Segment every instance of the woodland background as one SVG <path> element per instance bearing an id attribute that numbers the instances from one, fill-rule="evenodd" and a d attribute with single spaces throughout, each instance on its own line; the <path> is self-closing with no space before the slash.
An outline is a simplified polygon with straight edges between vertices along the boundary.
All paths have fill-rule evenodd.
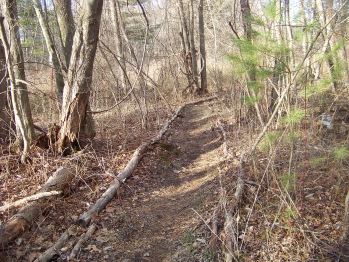
<path id="1" fill-rule="evenodd" d="M 271 242 L 286 241 L 294 244 L 293 249 L 281 249 L 286 258 L 296 254 L 298 240 L 302 248 L 298 257 L 346 257 L 349 224 L 348 165 L 349 152 L 348 137 L 349 118 L 348 97 L 349 78 L 348 51 L 348 32 L 349 2 L 344 0 L 169 0 L 133 1 L 91 0 L 87 1 L 69 0 L 2 0 L 1 5 L 0 96 L 1 176 L 0 196 L 8 203 L 19 197 L 7 188 L 21 182 L 13 176 L 30 176 L 38 170 L 27 166 L 39 165 L 42 159 L 62 159 L 92 145 L 94 141 L 103 141 L 111 158 L 121 149 L 127 149 L 136 137 L 149 137 L 148 133 L 155 132 L 176 106 L 202 97 L 213 96 L 219 100 L 226 117 L 223 122 L 230 134 L 246 134 L 250 139 L 240 156 L 248 167 L 249 179 L 259 185 L 253 197 L 244 199 L 260 214 L 262 224 L 265 217 L 275 217 L 274 223 L 266 225 L 257 237 Z M 270 233 L 275 226 L 284 230 L 282 241 Z M 243 257 L 243 245 L 230 246 L 237 255 Z M 232 144 L 237 143 L 239 135 L 233 135 L 227 140 Z M 3 214 L 2 223 L 10 214 Z M 32 177 L 42 183 L 44 178 Z M 239 234 L 231 237 L 241 241 Z"/>

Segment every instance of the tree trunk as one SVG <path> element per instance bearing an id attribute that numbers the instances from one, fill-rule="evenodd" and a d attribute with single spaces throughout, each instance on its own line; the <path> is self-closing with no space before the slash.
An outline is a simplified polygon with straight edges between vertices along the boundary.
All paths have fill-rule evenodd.
<path id="1" fill-rule="evenodd" d="M 5 15 L 10 33 L 10 37 L 9 42 L 6 36 L 4 22 L 4 18 L 1 18 L 1 36 L 5 50 L 6 57 L 11 84 L 11 96 L 14 112 L 18 138 L 17 143 L 23 142 L 24 149 L 21 159 L 22 162 L 26 162 L 30 144 L 34 137 L 34 129 L 28 93 L 26 84 L 24 84 L 26 79 L 25 75 L 23 53 L 21 47 L 19 32 L 17 10 L 17 5 L 16 1 L 6 0 L 5 3 Z M 23 81 L 16 81 L 17 79 Z"/>
<path id="2" fill-rule="evenodd" d="M 252 43 L 252 32 L 251 15 L 251 11 L 250 7 L 249 0 L 240 0 L 241 13 L 242 17 L 242 22 L 244 31 L 244 35 L 247 40 Z M 255 66 L 252 62 L 246 61 L 247 65 L 248 71 L 247 73 L 248 77 L 247 81 L 253 83 L 257 82 L 256 81 L 256 70 Z M 257 102 L 255 102 L 254 105 L 258 118 L 259 121 L 262 127 L 264 124 L 263 119 L 260 112 L 259 106 Z M 252 87 L 250 91 L 248 86 L 247 89 L 248 94 L 251 92 L 254 97 L 257 97 L 256 93 Z"/>
<path id="3" fill-rule="evenodd" d="M 58 23 L 60 35 L 62 42 L 63 51 L 65 59 L 66 67 L 67 68 L 69 68 L 69 64 L 72 52 L 73 40 L 75 31 L 75 27 L 74 22 L 71 6 L 71 0 L 53 0 L 53 2 Z"/>
<path id="4" fill-rule="evenodd" d="M 190 12 L 191 16 L 190 21 L 189 38 L 190 46 L 190 51 L 192 66 L 191 64 L 192 68 L 193 81 L 195 85 L 195 91 L 199 89 L 198 78 L 197 59 L 197 51 L 195 47 L 194 28 L 194 22 L 195 18 L 194 13 L 193 0 L 191 0 L 191 5 Z"/>
<path id="5" fill-rule="evenodd" d="M 329 20 L 332 15 L 330 9 L 332 9 L 333 5 L 334 4 L 329 2 L 327 3 L 332 5 L 331 6 L 327 6 L 326 11 L 325 11 L 322 0 L 316 0 L 316 6 L 317 10 L 318 10 L 320 23 L 322 27 L 325 27 L 323 31 L 324 39 L 324 43 L 322 49 L 322 53 L 327 55 L 327 57 L 326 61 L 328 65 L 330 74 L 333 80 L 332 81 L 332 88 L 334 92 L 336 91 L 338 87 L 338 83 L 335 78 L 334 66 L 335 66 L 333 57 L 330 54 L 332 49 L 331 46 L 331 39 L 333 35 L 333 32 L 332 23 L 327 24 L 327 20 Z M 320 63 L 317 68 L 315 75 L 315 79 L 319 79 L 320 78 L 321 68 L 321 63 Z"/>
<path id="6" fill-rule="evenodd" d="M 243 28 L 245 37 L 250 40 L 252 39 L 252 27 L 250 19 L 251 19 L 251 12 L 249 2 L 249 0 L 240 0 L 241 11 Z"/>
<path id="7" fill-rule="evenodd" d="M 179 8 L 179 15 L 181 23 L 181 29 L 180 35 L 182 42 L 182 50 L 183 48 L 182 55 L 185 69 L 185 73 L 187 77 L 188 85 L 189 88 L 192 88 L 193 80 L 193 76 L 191 68 L 192 68 L 192 57 L 190 53 L 190 46 L 189 35 L 188 24 L 184 10 L 183 2 L 182 0 L 178 0 Z"/>
<path id="8" fill-rule="evenodd" d="M 121 28 L 122 27 L 121 22 L 122 22 L 120 18 L 119 14 L 117 11 L 117 4 L 114 0 L 110 0 L 110 6 L 112 19 L 115 32 L 114 33 L 115 37 L 116 49 L 116 54 L 118 57 L 119 63 L 121 70 L 121 77 L 122 88 L 124 92 L 125 95 L 130 87 L 126 79 L 127 77 L 126 72 L 127 74 L 126 67 L 125 58 L 123 50 L 123 44 Z"/>
<path id="9" fill-rule="evenodd" d="M 9 104 L 10 97 L 9 94 L 9 89 L 8 91 L 6 80 L 8 76 L 6 68 L 6 60 L 5 51 L 3 46 L 0 42 L 0 137 L 1 139 L 5 139 L 9 137 L 11 126 L 11 110 Z"/>
<path id="10" fill-rule="evenodd" d="M 58 145 L 58 151 L 63 154 L 71 153 L 69 152 L 72 147 L 79 147 L 79 139 L 86 116 L 89 100 L 90 90 L 92 79 L 93 66 L 98 40 L 99 31 L 103 2 L 103 0 L 89 0 L 84 2 L 81 20 L 81 30 L 77 30 L 75 33 L 68 77 L 68 80 L 64 88 L 62 110 L 62 115 L 61 119 L 62 123 Z"/>
<path id="11" fill-rule="evenodd" d="M 32 0 L 37 17 L 43 33 L 48 51 L 50 55 L 50 59 L 52 62 L 54 69 L 55 72 L 56 90 L 57 95 L 60 101 L 62 100 L 64 84 L 63 74 L 67 73 L 66 72 L 66 68 L 63 64 L 60 58 L 52 36 L 50 32 L 49 26 L 47 21 L 44 17 L 44 16 L 41 4 L 39 0 Z"/>
<path id="12" fill-rule="evenodd" d="M 199 93 L 206 93 L 207 91 L 207 83 L 206 64 L 206 58 L 205 41 L 204 26 L 203 7 L 203 0 L 199 0 L 199 7 L 198 11 L 199 17 L 199 32 L 200 52 L 200 58 L 201 64 L 200 75 L 201 81 L 200 86 Z"/>
<path id="13" fill-rule="evenodd" d="M 127 35 L 125 27 L 121 13 L 120 2 L 116 1 L 116 9 L 120 24 L 120 31 L 124 41 L 125 42 L 131 56 L 131 57 L 136 65 L 136 67 L 134 67 L 134 71 L 136 72 L 137 76 L 137 80 L 140 86 L 141 90 L 145 91 L 146 87 L 146 82 L 142 73 L 141 74 L 143 64 L 140 61 L 137 57 L 133 47 L 131 44 Z M 134 92 L 132 92 L 136 101 L 139 106 L 140 110 L 142 127 L 145 127 L 146 124 L 147 112 L 143 112 L 141 104 Z M 145 108 L 145 111 L 147 111 L 147 108 Z M 145 96 L 144 99 L 146 99 Z"/>
<path id="14" fill-rule="evenodd" d="M 293 33 L 291 25 L 290 3 L 290 0 L 284 0 L 284 24 L 286 24 L 285 28 L 286 32 L 285 33 L 287 41 L 288 48 L 289 50 L 286 55 L 287 57 L 287 61 L 294 69 L 296 66 L 295 61 L 294 48 Z M 294 104 L 297 97 L 297 88 L 296 83 L 292 83 L 292 92 L 291 96 L 289 100 L 292 104 Z M 290 79 L 286 77 L 285 80 L 286 81 L 286 85 L 288 85 L 287 80 Z"/>

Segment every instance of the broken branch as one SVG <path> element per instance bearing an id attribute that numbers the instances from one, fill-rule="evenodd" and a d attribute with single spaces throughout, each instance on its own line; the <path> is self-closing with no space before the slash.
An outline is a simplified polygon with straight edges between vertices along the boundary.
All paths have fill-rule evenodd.
<path id="1" fill-rule="evenodd" d="M 62 194 L 62 191 L 52 191 L 48 192 L 41 192 L 24 198 L 16 201 L 12 203 L 6 204 L 5 205 L 0 207 L 0 212 L 3 212 L 11 208 L 13 208 L 21 206 L 28 203 L 29 202 L 41 199 L 42 198 L 58 195 Z"/>

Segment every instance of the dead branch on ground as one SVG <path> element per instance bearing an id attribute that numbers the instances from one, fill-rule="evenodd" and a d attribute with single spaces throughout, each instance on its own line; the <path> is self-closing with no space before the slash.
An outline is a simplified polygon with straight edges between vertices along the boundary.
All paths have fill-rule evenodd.
<path id="1" fill-rule="evenodd" d="M 170 124 L 179 116 L 181 111 L 187 106 L 191 106 L 216 99 L 216 97 L 210 98 L 186 104 L 178 108 L 171 118 L 172 119 L 167 120 L 158 134 L 152 139 L 148 142 L 141 144 L 136 150 L 133 155 L 131 159 L 123 171 L 119 174 L 108 188 L 91 208 L 83 214 L 80 217 L 77 222 L 80 225 L 85 227 L 89 225 L 93 216 L 103 210 L 106 205 L 114 198 L 117 193 L 118 189 L 133 173 L 144 154 L 150 147 L 160 141 L 170 127 Z"/>
<path id="2" fill-rule="evenodd" d="M 11 217 L 0 229 L 0 250 L 5 248 L 17 238 L 30 228 L 35 219 L 39 217 L 43 208 L 44 203 L 41 198 L 35 201 L 20 209 L 17 214 Z M 44 185 L 38 192 L 39 193 L 49 192 L 56 191 L 63 191 L 70 187 L 69 185 L 74 176 L 73 172 L 66 168 L 60 167 L 47 181 Z"/>
<path id="3" fill-rule="evenodd" d="M 87 232 L 81 235 L 80 239 L 74 247 L 70 254 L 69 259 L 75 259 L 78 253 L 85 242 L 93 235 L 97 228 L 98 227 L 94 224 L 93 224 L 88 228 Z"/>
<path id="4" fill-rule="evenodd" d="M 232 226 L 233 220 L 233 216 L 234 212 L 238 207 L 241 201 L 243 191 L 245 182 L 244 179 L 245 175 L 244 170 L 244 154 L 242 154 L 240 158 L 240 162 L 238 175 L 236 187 L 233 200 L 226 206 L 225 213 L 224 229 L 226 237 L 225 242 L 225 246 L 224 244 L 226 250 L 225 255 L 225 261 L 233 261 L 234 257 L 233 256 L 233 247 L 238 248 L 236 241 L 238 234 L 234 230 Z M 224 156 L 225 161 L 229 160 L 229 151 L 227 145 L 227 136 L 222 124 L 218 119 L 217 126 L 222 133 L 223 139 L 223 144 L 222 144 Z M 216 229 L 215 221 L 212 221 L 212 227 Z M 216 240 L 214 236 L 211 239 L 212 242 Z"/>
<path id="5" fill-rule="evenodd" d="M 15 202 L 6 204 L 0 207 L 0 212 L 3 212 L 8 210 L 11 208 L 13 208 L 21 206 L 28 203 L 29 202 L 39 200 L 39 199 L 48 197 L 62 194 L 62 191 L 52 191 L 48 192 L 41 192 L 24 198 L 16 201 Z"/>
<path id="6" fill-rule="evenodd" d="M 54 245 L 47 250 L 34 261 L 37 262 L 41 262 L 52 261 L 56 261 L 57 258 L 55 257 L 59 256 L 58 252 L 65 244 L 69 239 L 72 234 L 71 229 L 72 228 L 70 228 L 65 231 Z"/>

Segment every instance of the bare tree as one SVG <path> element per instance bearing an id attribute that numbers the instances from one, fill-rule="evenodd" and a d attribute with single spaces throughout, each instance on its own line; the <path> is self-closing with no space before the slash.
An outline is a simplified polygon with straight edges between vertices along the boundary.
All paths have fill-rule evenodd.
<path id="1" fill-rule="evenodd" d="M 249 2 L 249 0 L 240 0 L 241 13 L 242 17 L 242 23 L 245 37 L 248 42 L 252 43 L 252 33 L 251 14 L 251 10 Z M 247 81 L 252 83 L 256 82 L 256 69 L 254 64 L 248 61 L 246 61 L 248 70 L 247 75 Z M 259 106 L 257 102 L 254 102 L 254 107 L 256 111 L 261 126 L 265 126 L 264 125 L 263 119 L 260 112 Z M 253 88 L 249 89 L 248 87 L 246 92 L 250 93 L 251 92 L 253 97 L 257 98 L 257 96 Z"/>
<path id="2" fill-rule="evenodd" d="M 178 0 L 178 6 L 181 28 L 180 34 L 182 45 L 182 57 L 184 65 L 185 70 L 185 74 L 187 78 L 189 88 L 192 88 L 193 80 L 193 76 L 191 68 L 192 68 L 192 57 L 190 52 L 191 52 L 189 37 L 188 20 L 185 12 L 184 9 L 183 1 L 182 0 Z"/>
<path id="3" fill-rule="evenodd" d="M 0 43 L 0 138 L 4 139 L 8 137 L 11 125 L 11 112 L 9 104 L 9 98 L 10 98 L 7 86 L 7 84 L 6 80 L 8 76 L 6 66 L 6 60 L 5 51 L 3 46 L 1 42 Z"/>
<path id="4" fill-rule="evenodd" d="M 6 35 L 4 21 L 4 17 L 1 18 L 1 35 L 2 41 L 5 51 L 7 66 L 10 78 L 11 96 L 17 130 L 17 143 L 20 144 L 23 142 L 23 153 L 21 159 L 22 162 L 26 162 L 28 156 L 30 144 L 34 137 L 34 128 L 26 83 L 26 79 L 24 67 L 23 53 L 22 51 L 19 33 L 17 10 L 17 2 L 15 1 L 5 0 L 5 17 L 8 24 L 9 36 L 9 41 Z"/>
<path id="5" fill-rule="evenodd" d="M 115 32 L 114 31 L 114 35 L 116 46 L 116 54 L 118 57 L 118 61 L 122 72 L 121 73 L 121 81 L 124 92 L 125 93 L 127 93 L 128 87 L 129 85 L 127 81 L 127 76 L 125 58 L 123 50 L 124 45 L 124 41 L 122 35 L 122 31 L 123 25 L 121 25 L 122 21 L 121 17 L 121 13 L 119 11 L 119 7 L 116 5 L 120 5 L 115 1 L 111 0 L 109 2 L 110 6 L 112 19 Z"/>
<path id="6" fill-rule="evenodd" d="M 195 43 L 194 30 L 195 24 L 194 5 L 193 0 L 191 0 L 190 3 L 190 21 L 189 26 L 190 24 L 189 32 L 190 52 L 192 65 L 192 71 L 193 79 L 195 86 L 196 90 L 200 89 L 199 88 L 198 79 L 198 75 L 197 56 L 197 51 L 195 47 Z"/>
<path id="7" fill-rule="evenodd" d="M 62 116 L 61 118 L 62 124 L 59 136 L 58 151 L 64 154 L 69 153 L 71 146 L 78 146 L 81 130 L 87 114 L 94 61 L 98 40 L 103 2 L 103 0 L 85 0 L 83 6 L 82 15 L 80 19 L 80 25 L 75 32 L 69 71 L 67 83 L 64 88 L 62 108 Z"/>
<path id="8" fill-rule="evenodd" d="M 42 3 L 38 0 L 32 0 L 38 20 L 40 24 L 45 40 L 48 51 L 50 55 L 50 59 L 52 62 L 55 72 L 56 88 L 56 92 L 59 99 L 62 100 L 62 99 L 64 84 L 63 74 L 67 73 L 66 72 L 66 67 L 62 62 L 58 53 L 57 48 L 52 35 L 49 28 L 48 21 L 45 19 L 43 10 L 41 4 Z M 62 6 L 64 6 L 63 3 Z"/>
<path id="9" fill-rule="evenodd" d="M 206 52 L 205 47 L 204 18 L 204 10 L 203 6 L 204 4 L 203 0 L 199 0 L 199 6 L 198 10 L 199 20 L 199 32 L 200 52 L 200 56 L 201 66 L 200 75 L 201 81 L 200 86 L 199 93 L 203 93 L 207 92 L 207 83 L 206 64 Z"/>
<path id="10" fill-rule="evenodd" d="M 66 68 L 69 68 L 69 65 L 72 51 L 73 39 L 75 31 L 75 25 L 73 17 L 71 0 L 53 0 L 54 7 L 58 23 L 60 36 L 61 37 L 62 47 L 65 59 L 65 62 Z"/>
<path id="11" fill-rule="evenodd" d="M 333 22 L 327 23 L 327 22 L 333 14 L 331 10 L 333 10 L 333 2 L 332 0 L 328 0 L 326 1 L 327 7 L 325 11 L 324 5 L 325 3 L 321 0 L 316 0 L 316 6 L 318 13 L 321 26 L 324 28 L 323 33 L 322 32 L 324 42 L 322 48 L 322 53 L 327 55 L 327 59 L 326 59 L 333 82 L 332 83 L 333 91 L 337 90 L 338 86 L 338 84 L 335 78 L 334 68 L 335 66 L 335 62 L 332 56 L 327 54 L 329 54 L 330 54 L 332 49 L 331 44 L 331 40 L 333 36 L 333 30 L 334 32 L 333 25 L 334 27 Z M 322 63 L 320 62 L 316 70 L 315 75 L 315 79 L 319 79 L 321 70 Z"/>

